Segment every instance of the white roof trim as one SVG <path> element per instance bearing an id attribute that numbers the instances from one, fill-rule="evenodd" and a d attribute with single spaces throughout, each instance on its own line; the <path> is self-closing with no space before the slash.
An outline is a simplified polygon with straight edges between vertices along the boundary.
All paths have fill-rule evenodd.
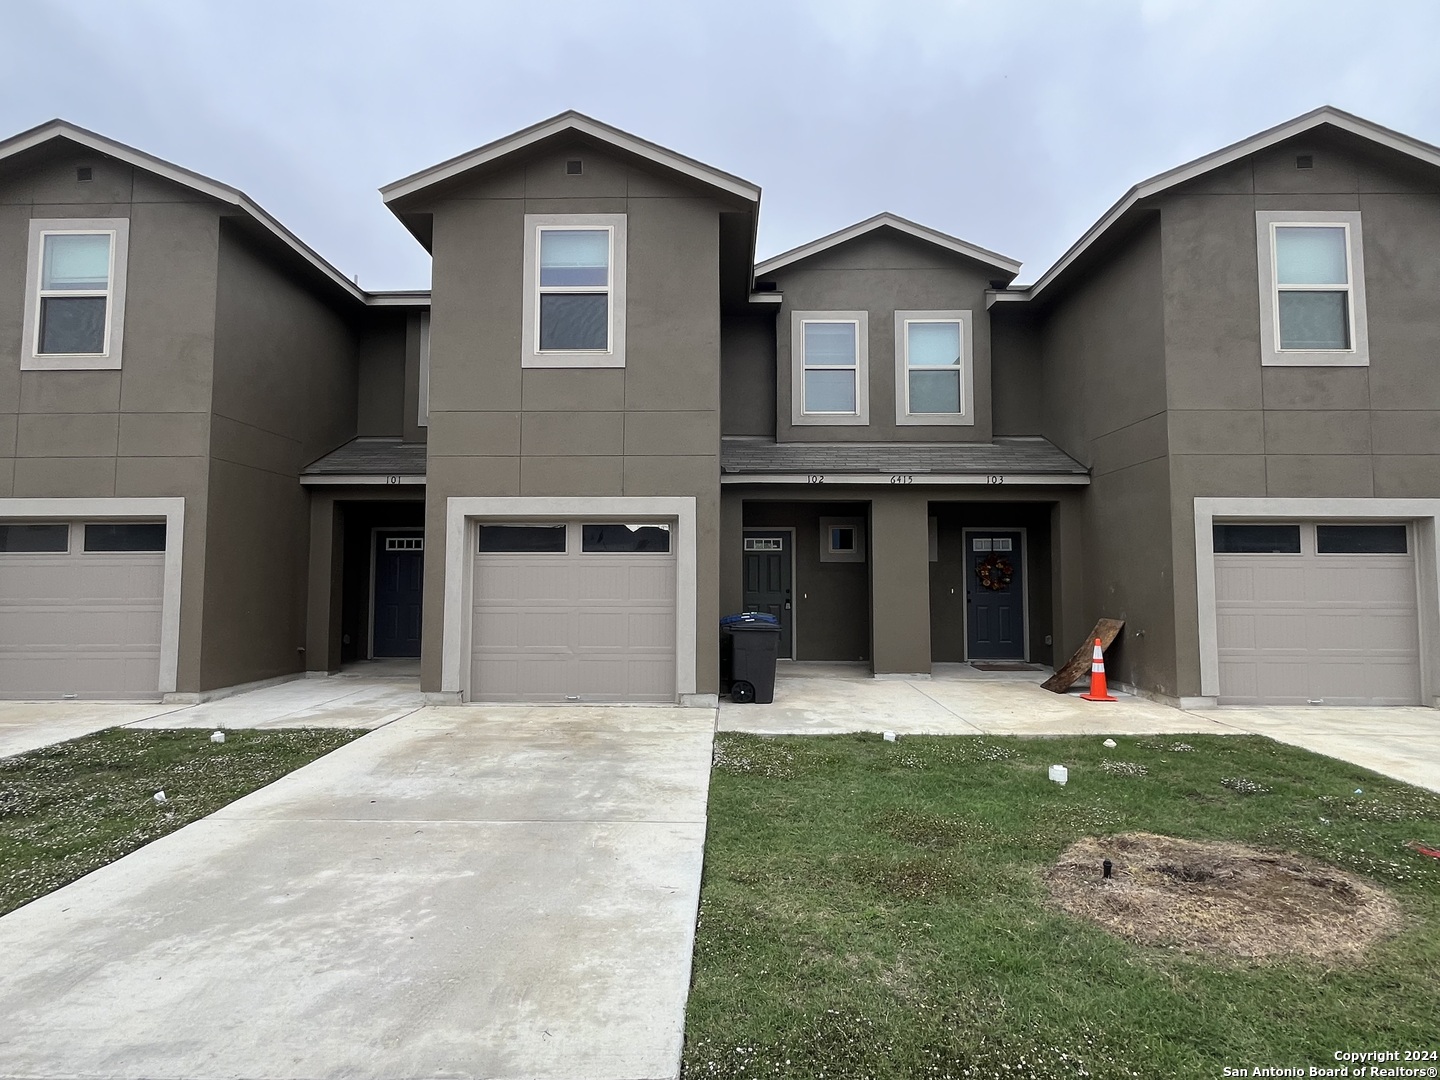
<path id="1" fill-rule="evenodd" d="M 750 201 L 759 202 L 760 189 L 744 180 L 605 124 L 572 110 L 386 185 L 379 190 L 387 204 L 566 131 L 578 132 Z"/>
<path id="2" fill-rule="evenodd" d="M 869 219 L 773 257 L 756 266 L 756 275 L 760 276 L 782 268 L 849 241 L 879 228 L 888 227 L 1002 270 L 1012 275 L 1017 274 L 1023 264 L 997 253 L 969 243 L 890 213 L 881 213 Z"/>
<path id="3" fill-rule="evenodd" d="M 1211 171 L 1323 125 L 1329 125 L 1377 143 L 1431 165 L 1440 167 L 1440 149 L 1331 106 L 1323 106 L 1306 114 L 1146 180 L 1134 186 L 1115 204 L 1052 266 L 1034 284 L 1015 290 L 1010 294 L 995 294 L 991 300 L 1033 299 L 1080 257 L 1093 243 L 1139 201 L 1165 191 Z"/>
<path id="4" fill-rule="evenodd" d="M 432 295 L 431 290 L 388 290 L 365 293 L 366 306 L 393 307 L 427 307 L 431 305 Z"/>
<path id="5" fill-rule="evenodd" d="M 334 283 L 355 299 L 364 301 L 364 291 L 239 190 L 62 120 L 53 120 L 0 143 L 0 161 L 58 138 L 64 138 L 97 152 L 140 168 L 244 211 Z"/>

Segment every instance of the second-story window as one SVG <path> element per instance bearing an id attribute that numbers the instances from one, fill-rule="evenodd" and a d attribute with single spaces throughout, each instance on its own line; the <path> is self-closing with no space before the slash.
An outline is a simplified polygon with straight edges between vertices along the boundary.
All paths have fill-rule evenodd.
<path id="1" fill-rule="evenodd" d="M 116 368 L 120 366 L 128 219 L 79 220 L 39 219 L 31 221 L 30 256 L 27 278 L 23 366 L 29 368 Z"/>
<path id="2" fill-rule="evenodd" d="M 1260 271 L 1262 363 L 1270 365 L 1311 366 L 1364 366 L 1368 361 L 1363 265 L 1359 212 L 1259 211 L 1257 215 L 1258 257 Z"/>
<path id="3" fill-rule="evenodd" d="M 612 233 L 611 228 L 543 227 L 539 230 L 538 330 L 539 352 L 608 350 L 610 339 L 610 280 Z"/>
<path id="4" fill-rule="evenodd" d="M 864 424 L 868 422 L 866 312 L 795 312 L 792 339 L 792 365 L 795 374 L 792 383 L 792 421 L 802 424 Z"/>
<path id="5" fill-rule="evenodd" d="M 896 339 L 896 422 L 903 426 L 973 424 L 973 387 L 971 329 L 971 311 L 897 311 L 895 315 Z"/>
<path id="6" fill-rule="evenodd" d="M 526 215 L 525 275 L 527 279 L 522 367 L 624 367 L 625 315 L 625 215 Z"/>

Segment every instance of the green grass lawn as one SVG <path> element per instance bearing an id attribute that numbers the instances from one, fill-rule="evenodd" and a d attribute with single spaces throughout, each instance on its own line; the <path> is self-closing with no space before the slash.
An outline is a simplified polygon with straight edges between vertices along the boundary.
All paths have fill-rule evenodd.
<path id="1" fill-rule="evenodd" d="M 720 734 L 710 796 L 708 837 L 683 1064 L 684 1077 L 906 1078 L 939 1077 L 1219 1077 L 1227 1067 L 1335 1066 L 1334 1051 L 1440 1049 L 1440 863 L 1404 848 L 1410 838 L 1440 847 L 1440 796 L 1258 737 L 1119 737 L 1117 749 L 1103 749 L 1100 737 L 1041 739 L 852 736 L 781 738 Z M 1242 961 L 1129 944 L 1049 906 L 1042 875 L 1062 850 L 1080 837 L 1135 830 L 1199 839 L 1227 839 L 1315 856 L 1390 889 L 1404 910 L 1407 927 L 1354 966 Z M 1048 782 L 1047 765 L 1069 765 L 1068 786 Z"/>
<path id="2" fill-rule="evenodd" d="M 116 728 L 0 760 L 0 914 L 4 914 L 213 811 L 360 736 L 364 731 L 307 729 L 263 731 L 231 730 L 223 744 L 211 744 L 208 730 L 141 730 Z M 163 789 L 168 801 L 161 806 L 153 797 Z"/>

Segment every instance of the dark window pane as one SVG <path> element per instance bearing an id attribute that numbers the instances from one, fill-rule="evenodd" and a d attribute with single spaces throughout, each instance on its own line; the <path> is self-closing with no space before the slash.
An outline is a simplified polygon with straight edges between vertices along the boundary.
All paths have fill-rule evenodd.
<path id="1" fill-rule="evenodd" d="M 166 542 L 166 525 L 162 522 L 152 523 L 91 523 L 85 525 L 85 552 L 164 552 Z"/>
<path id="2" fill-rule="evenodd" d="M 0 526 L 0 553 L 37 553 L 66 552 L 68 548 L 69 525 L 63 524 L 10 524 Z"/>
<path id="3" fill-rule="evenodd" d="M 668 525 L 614 524 L 585 524 L 582 529 L 582 550 L 588 552 L 653 553 L 667 553 L 670 549 L 670 531 Z"/>
<path id="4" fill-rule="evenodd" d="M 46 297 L 41 300 L 40 354 L 99 354 L 104 352 L 105 324 L 107 298 L 103 297 Z"/>
<path id="5" fill-rule="evenodd" d="M 479 531 L 479 552 L 488 553 L 564 553 L 566 549 L 566 527 L 562 525 L 481 525 Z"/>
<path id="6" fill-rule="evenodd" d="M 1297 525 L 1239 524 L 1215 524 L 1214 529 L 1214 552 L 1222 553 L 1300 553 L 1300 529 Z"/>
<path id="7" fill-rule="evenodd" d="M 1317 525 L 1317 551 L 1321 554 L 1372 553 L 1377 554 L 1404 554 L 1408 552 L 1406 530 L 1403 524 L 1386 524 L 1382 525 Z"/>
<path id="8" fill-rule="evenodd" d="M 608 346 L 608 294 L 541 294 L 540 299 L 540 350 L 605 350 Z"/>
<path id="9" fill-rule="evenodd" d="M 1348 304 L 1348 292 L 1282 291 L 1279 296 L 1280 341 L 1282 349 L 1311 350 L 1341 350 L 1350 348 Z"/>
<path id="10" fill-rule="evenodd" d="M 855 532 L 854 527 L 831 527 L 830 532 L 830 551 L 835 552 L 852 552 L 856 551 Z"/>

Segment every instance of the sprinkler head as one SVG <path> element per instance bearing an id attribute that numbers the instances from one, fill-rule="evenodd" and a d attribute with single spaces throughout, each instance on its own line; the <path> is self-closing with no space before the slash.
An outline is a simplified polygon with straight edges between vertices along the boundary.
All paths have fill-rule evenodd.
<path id="1" fill-rule="evenodd" d="M 1102 864 L 1103 878 L 1108 879 L 1112 878 L 1113 865 L 1111 860 L 1105 859 Z"/>

